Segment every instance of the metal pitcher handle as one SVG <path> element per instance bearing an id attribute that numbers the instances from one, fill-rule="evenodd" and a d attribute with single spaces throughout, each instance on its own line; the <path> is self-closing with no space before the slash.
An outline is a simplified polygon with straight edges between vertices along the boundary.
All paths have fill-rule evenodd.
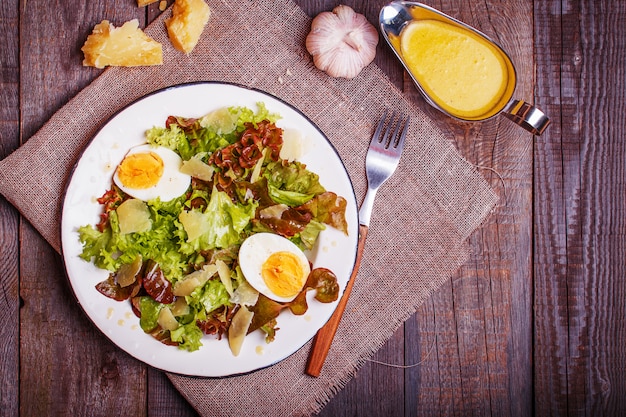
<path id="1" fill-rule="evenodd" d="M 541 135 L 550 123 L 550 119 L 539 109 L 521 100 L 514 100 L 509 107 L 503 110 L 503 115 L 522 127 L 535 135 Z"/>

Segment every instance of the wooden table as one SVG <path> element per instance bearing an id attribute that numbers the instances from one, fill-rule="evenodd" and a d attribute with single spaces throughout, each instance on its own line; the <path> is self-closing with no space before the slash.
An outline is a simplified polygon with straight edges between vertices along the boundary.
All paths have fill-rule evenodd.
<path id="1" fill-rule="evenodd" d="M 553 119 L 545 135 L 535 138 L 501 117 L 478 125 L 455 122 L 425 105 L 386 46 L 380 42 L 376 62 L 396 84 L 429 113 L 469 161 L 476 165 L 502 199 L 486 223 L 469 238 L 474 251 L 470 260 L 438 290 L 328 405 L 321 415 L 415 416 L 420 415 L 624 415 L 626 411 L 626 215 L 625 211 L 626 155 L 624 104 L 626 100 L 626 1 L 491 0 L 484 1 L 442 0 L 425 2 L 480 29 L 504 45 L 517 65 L 519 81 L 516 96 L 535 103 Z M 0 197 L 0 341 L 0 415 L 118 415 L 183 416 L 196 414 L 164 375 L 124 354 L 93 327 L 74 301 L 65 278 L 61 259 L 7 201 Z M 82 67 L 80 47 L 95 24 L 106 18 L 117 24 L 137 17 L 143 27 L 160 13 L 157 7 L 137 8 L 133 0 L 88 2 L 25 0 L 0 3 L 0 159 L 8 155 L 36 132 L 54 112 L 101 73 L 96 69 Z M 383 1 L 344 1 L 375 22 Z M 299 4 L 311 16 L 335 6 L 337 2 L 300 0 Z"/>

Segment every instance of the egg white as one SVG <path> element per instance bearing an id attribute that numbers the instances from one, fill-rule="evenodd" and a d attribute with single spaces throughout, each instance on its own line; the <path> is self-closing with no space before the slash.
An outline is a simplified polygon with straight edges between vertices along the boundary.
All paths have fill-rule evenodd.
<path id="1" fill-rule="evenodd" d="M 289 297 L 282 297 L 274 293 L 266 284 L 262 276 L 262 267 L 265 261 L 274 253 L 283 251 L 291 253 L 300 259 L 304 269 L 305 281 L 309 274 L 310 270 L 310 266 L 308 258 L 294 243 L 279 235 L 271 233 L 257 233 L 247 238 L 242 244 L 239 251 L 239 265 L 244 276 L 250 285 L 260 293 L 273 300 L 280 302 L 290 302 L 297 296 Z"/>
<path id="2" fill-rule="evenodd" d="M 184 194 L 192 181 L 190 176 L 179 171 L 182 164 L 182 160 L 178 154 L 171 150 L 164 147 L 146 144 L 131 148 L 125 157 L 138 153 L 143 153 L 154 152 L 162 159 L 164 166 L 162 175 L 157 184 L 148 188 L 137 188 L 129 187 L 123 184 L 118 175 L 119 168 L 114 173 L 113 180 L 118 187 L 126 193 L 135 198 L 146 201 L 158 198 L 164 202 L 169 201 Z"/>

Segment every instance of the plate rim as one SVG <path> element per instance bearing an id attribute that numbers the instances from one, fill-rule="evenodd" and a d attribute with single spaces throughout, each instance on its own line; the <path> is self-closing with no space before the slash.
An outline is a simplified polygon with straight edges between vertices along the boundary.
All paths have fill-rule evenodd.
<path id="1" fill-rule="evenodd" d="M 66 254 L 63 233 L 64 220 L 69 188 L 71 184 L 77 169 L 86 152 L 96 139 L 114 119 L 131 107 L 149 98 L 169 91 L 201 85 L 214 85 L 238 88 L 266 96 L 288 107 L 307 121 L 325 141 L 340 162 L 348 180 L 352 198 L 355 203 L 354 211 L 356 222 L 356 228 L 354 232 L 357 238 L 352 253 L 354 260 L 349 269 L 350 273 L 340 291 L 340 299 L 351 280 L 357 263 L 359 220 L 358 212 L 359 206 L 353 182 L 348 169 L 335 146 L 317 124 L 310 119 L 302 110 L 284 99 L 259 88 L 233 82 L 210 80 L 200 80 L 175 84 L 156 89 L 140 96 L 119 108 L 103 121 L 78 153 L 76 159 L 67 175 L 61 195 L 59 230 L 61 243 L 60 252 L 64 276 L 73 298 L 90 324 L 103 336 L 118 349 L 138 361 L 151 368 L 177 375 L 198 378 L 220 379 L 246 375 L 271 367 L 287 359 L 297 353 L 315 337 L 317 331 L 301 345 L 292 352 L 277 360 L 251 370 L 220 375 L 205 375 L 201 373 L 194 373 L 180 372 L 156 365 L 148 362 L 122 347 L 101 328 L 91 316 L 81 301 L 71 280 L 66 259 Z M 339 300 L 338 299 L 330 315 L 319 328 L 324 326 L 330 319 L 336 310 Z"/>

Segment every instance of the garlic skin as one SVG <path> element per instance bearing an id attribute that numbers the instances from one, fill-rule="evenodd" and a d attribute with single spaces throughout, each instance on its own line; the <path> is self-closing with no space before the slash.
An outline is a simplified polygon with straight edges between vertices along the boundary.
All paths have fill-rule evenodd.
<path id="1" fill-rule="evenodd" d="M 377 30 L 362 14 L 357 14 L 350 6 L 339 5 L 330 12 L 322 12 L 313 19 L 310 32 L 306 38 L 306 48 L 313 57 L 313 61 L 316 67 L 331 76 L 349 79 L 356 77 L 362 70 L 374 60 L 379 37 Z"/>

